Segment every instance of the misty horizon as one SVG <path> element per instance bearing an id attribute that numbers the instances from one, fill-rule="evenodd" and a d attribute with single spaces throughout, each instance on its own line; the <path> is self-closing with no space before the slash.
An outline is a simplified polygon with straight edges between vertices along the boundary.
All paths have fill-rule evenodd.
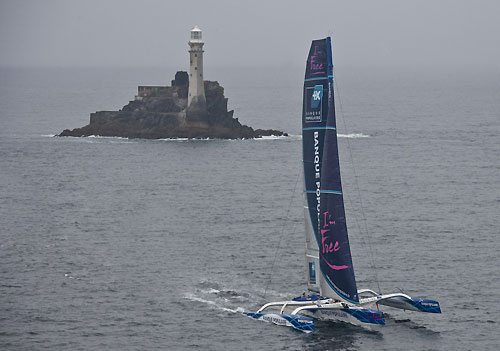
<path id="1" fill-rule="evenodd" d="M 187 4 L 153 1 L 138 3 L 130 1 L 108 1 L 101 3 L 96 1 L 70 2 L 55 0 L 41 2 L 28 0 L 20 2 L 1 2 L 0 7 L 0 67 L 166 67 L 187 68 L 189 31 L 197 24 L 203 32 L 206 67 L 303 67 L 304 55 L 312 40 L 332 35 L 335 65 L 346 67 L 373 67 L 500 68 L 500 47 L 496 44 L 500 26 L 496 18 L 500 4 L 487 0 L 472 4 L 466 1 L 420 1 L 402 2 L 391 0 L 376 2 L 340 3 L 320 0 L 313 4 L 293 3 L 287 1 L 239 3 L 224 0 L 208 3 L 201 1 L 191 1 Z"/>

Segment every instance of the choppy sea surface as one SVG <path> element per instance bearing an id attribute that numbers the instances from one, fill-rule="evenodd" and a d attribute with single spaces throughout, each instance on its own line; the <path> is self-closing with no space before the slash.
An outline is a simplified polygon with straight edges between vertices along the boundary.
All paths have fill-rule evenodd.
<path id="1" fill-rule="evenodd" d="M 217 80 L 225 87 L 230 106 L 241 122 L 256 128 L 276 128 L 290 133 L 291 137 L 254 140 L 131 140 L 116 138 L 59 138 L 52 135 L 87 124 L 91 111 L 119 109 L 134 97 L 137 85 L 169 84 L 175 69 L 57 68 L 0 68 L 0 349 L 7 350 L 390 350 L 498 350 L 499 339 L 500 163 L 500 73 L 477 70 L 358 69 L 337 68 L 337 110 L 341 164 L 352 254 L 359 288 L 370 288 L 387 293 L 403 290 L 410 295 L 437 299 L 443 312 L 440 316 L 385 308 L 387 325 L 375 329 L 319 321 L 316 332 L 308 334 L 243 317 L 242 311 L 253 311 L 268 301 L 301 295 L 305 287 L 300 128 L 303 69 L 283 67 L 279 69 L 221 69 L 206 67 L 207 79 Z"/>

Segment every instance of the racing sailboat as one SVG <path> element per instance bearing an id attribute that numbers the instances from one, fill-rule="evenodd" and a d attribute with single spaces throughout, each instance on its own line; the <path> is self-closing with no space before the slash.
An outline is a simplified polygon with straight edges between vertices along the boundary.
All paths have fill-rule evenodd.
<path id="1" fill-rule="evenodd" d="M 441 313 L 440 306 L 437 301 L 409 296 L 403 293 L 381 294 L 370 289 L 357 289 L 348 237 L 340 173 L 333 85 L 333 69 L 331 43 L 331 37 L 322 39 L 313 41 L 307 58 L 303 95 L 302 125 L 304 185 L 307 287 L 308 293 L 290 300 L 266 303 L 256 312 L 244 312 L 248 317 L 290 327 L 306 332 L 312 332 L 314 328 L 314 319 L 338 320 L 355 324 L 385 324 L 384 314 L 379 309 L 380 304 L 406 310 L 435 313 Z"/>

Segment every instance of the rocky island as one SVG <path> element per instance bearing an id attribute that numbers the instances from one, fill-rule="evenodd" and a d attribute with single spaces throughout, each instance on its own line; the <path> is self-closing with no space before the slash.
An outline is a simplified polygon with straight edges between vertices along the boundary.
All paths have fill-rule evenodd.
<path id="1" fill-rule="evenodd" d="M 204 81 L 203 76 L 203 43 L 201 30 L 196 25 L 191 31 L 191 39 L 188 43 L 190 47 L 190 72 L 177 71 L 171 86 L 139 86 L 135 100 L 131 101 L 119 111 L 101 111 L 90 114 L 90 122 L 87 126 L 70 130 L 65 130 L 58 136 L 74 136 L 78 137 L 94 135 L 152 139 L 169 138 L 214 138 L 229 139 L 256 138 L 273 135 L 278 136 L 286 136 L 287 134 L 277 130 L 270 130 L 254 129 L 239 122 L 237 118 L 233 118 L 234 110 L 228 111 L 223 87 L 217 81 Z"/>
<path id="2" fill-rule="evenodd" d="M 188 101 L 189 81 L 187 72 L 178 71 L 176 74 L 171 86 L 139 86 L 137 96 L 119 111 L 100 111 L 90 114 L 90 123 L 84 127 L 71 130 L 65 130 L 58 136 L 70 136 L 79 137 L 92 135 L 150 139 L 171 138 L 215 138 L 228 139 L 257 138 L 271 135 L 282 136 L 287 134 L 277 130 L 270 130 L 254 129 L 239 122 L 237 118 L 233 118 L 233 111 L 227 111 L 227 104 L 228 100 L 224 95 L 224 89 L 217 81 L 204 81 L 205 106 L 193 104 L 188 107 Z"/>

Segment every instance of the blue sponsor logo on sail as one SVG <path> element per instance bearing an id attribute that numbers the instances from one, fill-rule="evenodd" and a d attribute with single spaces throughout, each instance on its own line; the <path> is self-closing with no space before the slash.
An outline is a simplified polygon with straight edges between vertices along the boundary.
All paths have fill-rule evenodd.
<path id="1" fill-rule="evenodd" d="M 323 93 L 323 86 L 321 85 L 316 85 L 314 88 L 314 89 L 311 100 L 311 108 L 318 108 L 319 104 L 320 104 Z"/>
<path id="2" fill-rule="evenodd" d="M 323 89 L 323 85 L 315 85 L 314 87 L 306 88 L 306 99 L 307 99 L 305 115 L 305 122 L 322 122 L 322 105 Z"/>

